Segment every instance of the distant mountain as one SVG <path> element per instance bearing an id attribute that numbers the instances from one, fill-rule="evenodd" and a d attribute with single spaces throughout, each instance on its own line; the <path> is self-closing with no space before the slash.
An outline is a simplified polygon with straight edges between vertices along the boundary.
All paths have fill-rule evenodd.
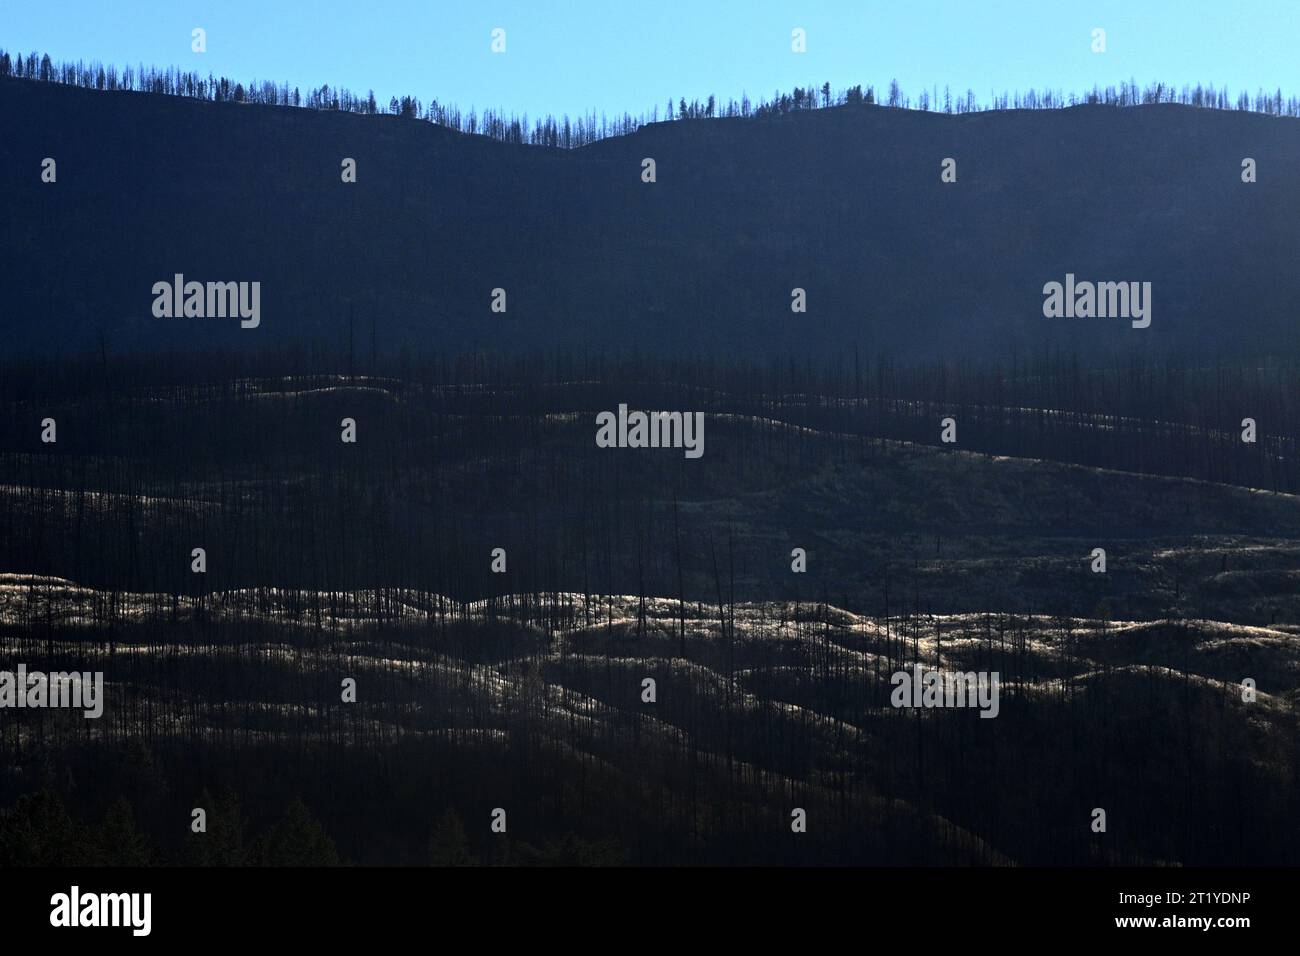
<path id="1" fill-rule="evenodd" d="M 0 79 L 0 186 L 6 217 L 0 233 L 1 319 L 8 354 L 303 343 L 363 351 L 559 348 L 752 358 L 887 352 L 903 358 L 992 355 L 1048 348 L 1200 357 L 1300 352 L 1300 120 L 1170 105 L 944 114 L 855 105 L 759 119 L 678 120 L 571 151 L 503 143 L 408 119 L 198 101 L 149 94 L 96 91 Z M 1044 318 L 1042 286 L 1071 272 L 1080 280 L 1152 282 L 1152 326 L 1135 330 L 1125 318 Z M 152 286 L 179 273 L 188 280 L 261 282 L 260 326 L 242 330 L 236 318 L 154 318 Z M 791 289 L 806 289 L 807 314 L 791 313 Z M 939 181 L 943 158 L 956 159 L 957 183 Z M 357 160 L 357 183 L 340 182 L 344 157 Z M 41 183 L 43 158 L 57 160 L 57 183 Z M 1240 181 L 1244 157 L 1257 161 L 1258 183 Z M 506 289 L 506 313 L 490 311 L 494 288 Z M 655 159 L 657 183 L 641 182 L 645 157 Z"/>

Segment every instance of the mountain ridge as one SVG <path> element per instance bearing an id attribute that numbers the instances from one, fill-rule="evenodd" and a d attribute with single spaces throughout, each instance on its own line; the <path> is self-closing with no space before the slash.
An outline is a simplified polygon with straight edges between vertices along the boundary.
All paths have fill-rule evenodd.
<path id="1" fill-rule="evenodd" d="M 94 91 L 2 78 L 0 100 L 10 133 L 0 141 L 0 186 L 11 199 L 13 224 L 0 239 L 10 293 L 3 315 L 11 353 L 24 354 L 307 343 L 347 349 L 350 337 L 386 352 L 564 349 L 723 357 L 835 356 L 853 348 L 911 359 L 1058 349 L 1086 354 L 1178 354 L 1192 359 L 1296 352 L 1291 323 L 1300 294 L 1294 212 L 1300 209 L 1300 125 L 1285 117 L 1166 104 L 944 114 L 866 104 L 774 116 L 662 122 L 573 150 L 507 143 L 410 119 Z M 150 287 L 178 273 L 200 281 L 261 281 L 265 319 L 255 331 L 218 319 L 154 319 Z M 1134 330 L 1122 319 L 1044 319 L 1042 286 L 1069 273 L 1083 280 L 1153 282 L 1153 326 Z M 41 160 L 58 160 L 57 183 L 40 182 Z M 357 183 L 340 181 L 342 158 L 357 159 Z M 955 158 L 957 182 L 940 183 L 940 161 Z M 1241 182 L 1241 160 L 1257 161 L 1259 182 Z M 794 288 L 806 289 L 808 313 L 790 311 Z M 641 161 L 655 158 L 657 182 L 641 182 Z M 496 287 L 508 293 L 504 315 L 489 309 Z M 1227 244 L 1226 238 L 1248 228 L 1253 242 Z"/>

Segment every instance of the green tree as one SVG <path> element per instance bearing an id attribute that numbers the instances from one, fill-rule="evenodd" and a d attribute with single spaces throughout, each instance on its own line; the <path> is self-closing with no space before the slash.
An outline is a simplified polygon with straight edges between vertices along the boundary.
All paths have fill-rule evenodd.
<path id="1" fill-rule="evenodd" d="M 20 797 L 13 808 L 0 815 L 0 866 L 83 866 L 94 863 L 94 853 L 83 827 L 71 818 L 59 796 L 52 791 L 44 790 L 37 793 Z"/>
<path id="2" fill-rule="evenodd" d="M 239 866 L 247 862 L 247 855 L 243 842 L 243 824 L 238 798 L 232 791 L 225 791 L 215 799 L 205 788 L 193 805 L 206 810 L 206 831 L 201 833 L 189 832 L 185 842 L 184 859 L 187 865 L 202 866 Z"/>
<path id="3" fill-rule="evenodd" d="M 260 839 L 254 849 L 255 862 L 264 866 L 335 866 L 340 864 L 336 846 L 300 799 L 295 799 L 289 806 L 285 817 Z"/>
<path id="4" fill-rule="evenodd" d="M 153 855 L 146 837 L 137 831 L 134 811 L 129 801 L 120 795 L 106 812 L 99 834 L 99 854 L 101 863 L 111 866 L 148 866 L 152 861 Z"/>
<path id="5" fill-rule="evenodd" d="M 542 866 L 616 866 L 625 863 L 625 855 L 617 840 L 611 838 L 595 841 L 587 841 L 570 832 L 559 839 L 548 839 L 539 848 L 526 843 L 519 844 L 518 855 L 522 865 Z"/>
<path id="6" fill-rule="evenodd" d="M 466 866 L 475 865 L 475 860 L 470 855 L 468 842 L 462 821 L 454 809 L 448 808 L 441 816 L 432 831 L 429 840 L 429 861 L 431 866 Z"/>

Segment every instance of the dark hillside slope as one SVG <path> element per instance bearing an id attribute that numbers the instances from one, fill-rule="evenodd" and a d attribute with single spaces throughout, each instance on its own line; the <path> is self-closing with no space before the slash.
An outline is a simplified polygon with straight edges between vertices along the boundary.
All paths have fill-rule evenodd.
<path id="1" fill-rule="evenodd" d="M 110 349 L 325 342 L 346 349 L 351 323 L 357 350 L 543 347 L 753 356 L 883 350 L 902 357 L 992 354 L 1057 345 L 1083 351 L 1177 353 L 1194 358 L 1227 354 L 1296 353 L 1300 270 L 1300 121 L 1174 106 L 996 112 L 956 116 L 866 107 L 846 107 L 757 120 L 667 122 L 572 152 L 506 144 L 400 118 L 204 102 L 0 80 L 0 186 L 5 215 L 0 235 L 3 329 L 11 354 Z M 1121 319 L 1045 319 L 1041 286 L 1068 273 L 1092 280 L 1145 280 L 1154 283 L 1152 326 L 1138 331 Z M 151 286 L 178 272 L 195 279 L 262 282 L 261 327 L 242 331 L 235 319 L 153 318 Z M 808 315 L 790 313 L 790 289 L 808 290 Z M 658 183 L 642 184 L 639 163 L 647 155 L 657 161 Z M 1258 160 L 1259 183 L 1240 183 L 1244 156 Z M 940 160 L 957 159 L 958 183 L 940 183 Z M 58 160 L 58 184 L 39 182 L 45 156 Z M 492 288 L 507 289 L 508 313 L 489 312 Z M 357 184 L 340 183 L 340 160 L 358 161 Z"/>

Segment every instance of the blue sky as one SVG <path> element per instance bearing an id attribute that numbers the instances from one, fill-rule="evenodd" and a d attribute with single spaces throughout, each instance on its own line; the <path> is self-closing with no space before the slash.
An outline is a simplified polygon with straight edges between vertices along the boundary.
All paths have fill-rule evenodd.
<path id="1" fill-rule="evenodd" d="M 291 2 L 287 0 L 0 0 L 0 48 L 51 53 L 52 58 L 180 66 L 244 81 L 268 79 L 301 87 L 344 86 L 361 93 L 373 88 L 381 102 L 403 93 L 479 109 L 487 106 L 530 115 L 595 111 L 640 113 L 671 98 L 762 97 L 800 85 L 886 85 L 894 76 L 913 97 L 923 88 L 973 89 L 982 101 L 993 91 L 1048 87 L 1068 92 L 1126 80 L 1226 84 L 1232 89 L 1300 91 L 1300 0 L 892 0 L 888 3 L 862 0 L 724 0 L 687 3 L 680 0 L 471 0 L 457 3 L 401 0 Z M 507 29 L 507 53 L 495 56 L 488 48 L 492 27 Z M 199 25 L 208 31 L 208 53 L 190 52 L 190 30 Z M 791 53 L 790 32 L 796 26 L 807 30 L 807 53 Z M 1107 52 L 1091 53 L 1092 28 L 1107 30 Z"/>

